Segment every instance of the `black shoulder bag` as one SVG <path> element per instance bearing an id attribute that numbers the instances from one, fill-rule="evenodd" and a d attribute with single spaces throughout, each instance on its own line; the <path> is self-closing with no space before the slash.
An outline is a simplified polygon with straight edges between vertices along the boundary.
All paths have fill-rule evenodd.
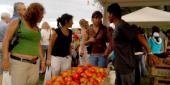
<path id="1" fill-rule="evenodd" d="M 21 23 L 21 19 L 19 19 L 18 27 L 17 28 L 14 34 L 12 39 L 9 43 L 9 51 L 10 53 L 12 49 L 18 44 L 19 36 L 18 35 Z"/>

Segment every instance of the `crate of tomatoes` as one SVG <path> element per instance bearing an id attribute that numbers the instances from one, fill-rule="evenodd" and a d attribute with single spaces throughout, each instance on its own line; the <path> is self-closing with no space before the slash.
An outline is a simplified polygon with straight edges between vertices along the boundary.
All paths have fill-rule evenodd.
<path id="1" fill-rule="evenodd" d="M 80 66 L 72 68 L 69 70 L 68 70 L 61 72 L 62 73 L 58 76 L 52 77 L 52 79 L 47 81 L 46 85 L 104 85 L 102 84 L 107 76 L 107 73 L 106 68 L 94 67 L 96 66 L 88 65 L 83 65 L 85 66 Z"/>

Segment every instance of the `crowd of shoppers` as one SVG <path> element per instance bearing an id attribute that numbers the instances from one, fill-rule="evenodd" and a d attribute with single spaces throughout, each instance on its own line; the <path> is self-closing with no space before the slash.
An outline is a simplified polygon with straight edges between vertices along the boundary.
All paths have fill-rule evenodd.
<path id="1" fill-rule="evenodd" d="M 108 17 L 108 21 L 115 26 L 114 32 L 111 27 L 105 26 L 102 21 L 103 15 L 99 10 L 93 12 L 91 17 L 92 25 L 86 19 L 82 19 L 79 21 L 80 27 L 77 32 L 73 32 L 70 28 L 72 28 L 73 22 L 73 16 L 65 12 L 61 17 L 57 18 L 57 28 L 52 28 L 47 22 L 43 22 L 41 29 L 37 26 L 42 20 L 45 12 L 45 8 L 39 3 L 31 3 L 27 8 L 23 2 L 18 2 L 14 4 L 14 12 L 12 18 L 10 18 L 10 14 L 6 13 L 1 14 L 0 29 L 0 82 L 1 80 L 3 71 L 8 71 L 12 77 L 12 85 L 37 85 L 39 77 L 39 65 L 41 68 L 41 72 L 44 72 L 46 68 L 51 67 L 52 71 L 52 76 L 58 76 L 62 72 L 69 69 L 74 66 L 89 64 L 100 67 L 105 68 L 107 67 L 109 55 L 113 52 L 114 59 L 112 60 L 116 73 L 116 85 L 140 85 L 140 80 L 141 76 L 147 74 L 146 64 L 151 64 L 146 62 L 149 59 L 152 63 L 157 63 L 156 59 L 160 58 L 154 55 L 164 53 L 169 50 L 170 45 L 168 39 L 170 40 L 170 33 L 169 29 L 166 33 L 167 38 L 163 38 L 161 32 L 160 28 L 153 26 L 151 35 L 148 39 L 144 34 L 144 30 L 139 27 L 135 25 L 131 25 L 122 19 L 122 14 L 121 7 L 116 3 L 109 5 L 107 9 Z M 12 49 L 11 47 L 11 41 L 17 33 L 17 42 Z M 166 56 L 165 62 L 169 65 L 170 58 Z M 40 60 L 40 64 L 36 63 Z"/>

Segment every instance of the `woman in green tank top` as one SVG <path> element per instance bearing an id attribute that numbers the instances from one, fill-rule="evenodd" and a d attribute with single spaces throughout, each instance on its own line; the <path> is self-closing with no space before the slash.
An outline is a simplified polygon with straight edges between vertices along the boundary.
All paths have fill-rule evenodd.
<path id="1" fill-rule="evenodd" d="M 42 46 L 41 48 L 40 42 L 41 36 L 39 30 L 38 32 L 38 28 L 37 23 L 38 23 L 42 20 L 44 12 L 44 7 L 39 3 L 32 3 L 27 9 L 25 14 L 22 19 L 16 19 L 12 21 L 11 22 L 8 27 L 3 43 L 3 69 L 10 72 L 12 77 L 12 85 L 37 85 L 39 77 L 38 64 L 36 63 L 38 58 L 40 58 L 42 71 L 45 71 L 45 64 L 42 51 Z M 10 53 L 10 60 L 9 57 L 9 45 L 10 41 L 15 33 L 16 32 L 17 32 L 18 38 L 18 43 L 12 49 Z M 9 63 L 10 61 L 10 65 Z"/>

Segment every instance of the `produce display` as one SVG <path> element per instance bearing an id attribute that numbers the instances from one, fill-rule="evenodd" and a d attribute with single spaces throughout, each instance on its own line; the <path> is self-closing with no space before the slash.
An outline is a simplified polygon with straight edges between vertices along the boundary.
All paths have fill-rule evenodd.
<path id="1" fill-rule="evenodd" d="M 152 65 L 158 65 L 162 64 L 166 65 L 170 65 L 170 56 L 164 57 L 166 58 L 162 58 L 158 56 L 152 55 L 153 56 L 149 56 L 149 64 Z"/>
<path id="2" fill-rule="evenodd" d="M 61 76 L 57 76 L 51 78 L 53 79 L 47 81 L 46 85 L 102 85 L 102 83 L 106 77 L 107 75 L 106 69 L 104 68 L 97 67 L 90 65 L 86 65 L 84 66 L 80 66 L 72 68 L 69 70 L 64 71 L 59 75 Z"/>

